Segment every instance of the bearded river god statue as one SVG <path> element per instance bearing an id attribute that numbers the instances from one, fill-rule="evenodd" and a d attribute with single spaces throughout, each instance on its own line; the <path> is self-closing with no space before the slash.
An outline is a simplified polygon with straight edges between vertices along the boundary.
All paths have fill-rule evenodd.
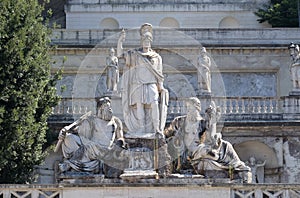
<path id="1" fill-rule="evenodd" d="M 123 167 L 127 160 L 125 152 L 126 150 L 126 145 L 123 136 L 123 127 L 120 119 L 112 115 L 112 112 L 110 104 L 110 99 L 106 97 L 97 100 L 97 115 L 93 115 L 89 112 L 73 123 L 61 129 L 59 136 L 59 140 L 55 151 L 61 148 L 64 157 L 64 161 L 58 165 L 61 173 L 65 173 L 69 171 L 86 172 L 94 174 L 102 173 L 107 177 L 118 177 L 122 172 Z"/>

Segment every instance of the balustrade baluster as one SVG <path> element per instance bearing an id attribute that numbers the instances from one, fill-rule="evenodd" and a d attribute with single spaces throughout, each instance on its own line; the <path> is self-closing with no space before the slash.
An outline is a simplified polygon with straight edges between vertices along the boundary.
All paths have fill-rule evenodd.
<path id="1" fill-rule="evenodd" d="M 70 114 L 70 107 L 68 105 L 67 110 L 67 112 L 65 113 Z"/>
<path id="2" fill-rule="evenodd" d="M 76 114 L 76 105 L 73 105 L 72 114 Z"/>
<path id="3" fill-rule="evenodd" d="M 82 114 L 82 106 L 80 104 L 79 107 L 78 114 Z"/>
<path id="4" fill-rule="evenodd" d="M 232 99 L 229 99 L 229 113 L 232 114 L 233 112 Z"/>
<path id="5" fill-rule="evenodd" d="M 271 99 L 270 99 L 269 112 L 269 113 L 273 113 L 273 108 L 274 108 L 273 104 L 273 100 Z"/>
<path id="6" fill-rule="evenodd" d="M 253 98 L 251 101 L 252 112 L 250 113 L 255 113 L 255 108 L 256 110 L 255 104 L 255 100 Z"/>
<path id="7" fill-rule="evenodd" d="M 251 113 L 251 100 L 249 97 L 247 100 L 247 106 L 245 106 L 246 110 L 246 113 Z"/>
<path id="8" fill-rule="evenodd" d="M 56 114 L 61 114 L 60 108 L 61 110 L 61 104 L 60 103 L 57 105 Z"/>
<path id="9" fill-rule="evenodd" d="M 239 112 L 239 99 L 235 99 L 234 102 L 235 100 L 235 113 L 238 114 Z"/>
<path id="10" fill-rule="evenodd" d="M 261 99 L 257 99 L 257 113 L 262 113 L 261 110 L 262 109 L 261 102 L 262 102 Z"/>
<path id="11" fill-rule="evenodd" d="M 245 112 L 245 101 L 242 97 L 241 102 L 241 108 L 243 115 Z"/>
<path id="12" fill-rule="evenodd" d="M 267 101 L 266 97 L 264 100 L 263 98 L 263 111 L 264 113 L 268 113 L 268 108 L 266 104 L 266 99 Z"/>
<path id="13" fill-rule="evenodd" d="M 279 111 L 279 102 L 276 102 L 275 107 L 275 112 L 278 113 Z M 283 109 L 283 111 L 284 111 L 284 110 Z"/>

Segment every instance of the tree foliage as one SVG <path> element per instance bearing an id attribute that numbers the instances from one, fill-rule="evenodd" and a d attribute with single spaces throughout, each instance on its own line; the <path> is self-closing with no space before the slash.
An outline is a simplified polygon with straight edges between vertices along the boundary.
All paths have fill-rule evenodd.
<path id="1" fill-rule="evenodd" d="M 44 154 L 42 150 L 42 145 L 44 144 L 47 127 L 47 119 L 51 113 L 51 108 L 58 103 L 59 98 L 56 94 L 55 86 L 58 75 L 51 76 L 50 69 L 51 61 L 49 53 L 50 49 L 50 31 L 43 23 L 43 18 L 41 14 L 43 6 L 39 4 L 37 0 L 1 0 L 0 3 L 0 183 L 23 183 L 32 181 L 32 174 L 34 166 L 40 164 L 44 158 Z"/>
<path id="2" fill-rule="evenodd" d="M 255 14 L 259 17 L 260 17 L 258 20 L 260 23 L 267 22 L 273 26 L 271 27 L 297 27 L 299 26 L 298 15 L 298 10 L 297 8 L 298 4 L 298 0 L 271 0 L 269 5 L 267 5 L 263 8 L 259 9 Z"/>

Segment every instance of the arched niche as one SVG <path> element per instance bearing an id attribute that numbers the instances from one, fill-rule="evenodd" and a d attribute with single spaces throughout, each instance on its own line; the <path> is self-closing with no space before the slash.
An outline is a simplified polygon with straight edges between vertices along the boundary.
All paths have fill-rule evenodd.
<path id="1" fill-rule="evenodd" d="M 161 27 L 174 28 L 178 28 L 180 27 L 179 22 L 175 19 L 171 17 L 167 17 L 163 19 L 162 19 L 159 25 Z"/>
<path id="2" fill-rule="evenodd" d="M 262 161 L 266 161 L 265 167 L 268 168 L 278 168 L 279 166 L 278 159 L 276 154 L 274 150 L 267 145 L 261 142 L 253 140 L 249 141 L 248 141 L 238 144 L 237 143 L 234 147 L 241 160 L 245 162 L 248 161 L 251 156 L 253 156 L 257 159 L 256 160 Z"/>
<path id="3" fill-rule="evenodd" d="M 219 23 L 219 28 L 239 28 L 240 25 L 239 24 L 238 20 L 236 18 L 230 16 L 223 18 Z"/>
<path id="4" fill-rule="evenodd" d="M 100 29 L 119 29 L 119 25 L 118 21 L 113 18 L 107 18 L 103 19 L 100 23 Z"/>

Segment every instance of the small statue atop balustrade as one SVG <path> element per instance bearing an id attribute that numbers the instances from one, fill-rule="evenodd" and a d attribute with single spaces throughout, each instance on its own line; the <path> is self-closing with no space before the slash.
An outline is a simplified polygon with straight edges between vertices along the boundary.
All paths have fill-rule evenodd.
<path id="1" fill-rule="evenodd" d="M 205 46 L 204 48 L 203 46 L 200 53 L 200 57 L 198 59 L 198 64 L 197 62 L 198 69 L 197 67 L 198 80 L 198 84 L 200 93 L 211 93 L 211 62 L 210 58 L 207 54 Z"/>
<path id="2" fill-rule="evenodd" d="M 141 37 L 141 47 L 136 49 L 132 49 L 124 52 L 122 46 L 126 36 L 125 31 L 123 30 L 118 41 L 117 53 L 117 57 L 125 59 L 126 64 L 122 78 L 122 83 L 121 87 L 122 95 L 122 101 L 124 120 L 126 125 L 129 130 L 129 134 L 137 135 L 142 137 L 150 134 L 150 136 L 156 133 L 162 134 L 165 125 L 168 100 L 168 90 L 164 88 L 163 84 L 164 78 L 162 71 L 163 68 L 161 56 L 153 50 L 151 48 L 151 43 L 153 40 L 153 30 L 151 24 L 146 23 L 141 26 L 139 33 Z"/>
<path id="3" fill-rule="evenodd" d="M 121 120 L 114 116 L 110 104 L 110 100 L 107 96 L 98 100 L 96 109 L 97 111 L 96 115 L 93 115 L 89 112 L 82 116 L 75 122 L 61 129 L 59 136 L 59 140 L 56 149 L 57 152 L 61 147 L 64 158 L 64 161 L 59 166 L 61 172 L 65 172 L 71 170 L 82 172 L 100 173 L 103 171 L 106 176 L 111 177 L 116 177 L 121 174 L 122 168 L 120 168 L 128 158 L 126 152 L 126 144 L 123 135 L 123 128 Z M 101 167 L 105 167 L 106 173 L 104 170 L 100 170 Z M 113 172 L 109 170 L 113 168 Z M 120 163 L 117 166 L 116 163 Z"/>
<path id="4" fill-rule="evenodd" d="M 300 54 L 299 45 L 292 43 L 291 43 L 288 48 L 290 52 L 290 55 L 292 59 L 292 62 L 290 66 L 290 70 L 293 84 L 293 89 L 296 90 L 300 90 Z"/>
<path id="5" fill-rule="evenodd" d="M 205 175 L 205 171 L 223 171 L 227 172 L 232 169 L 237 172 L 241 172 L 246 173 L 242 176 L 245 181 L 249 182 L 251 178 L 249 178 L 250 169 L 245 163 L 240 160 L 232 145 L 227 141 L 223 140 L 221 133 L 217 131 L 216 125 L 221 115 L 219 110 L 213 101 L 206 111 L 205 120 L 201 115 L 201 104 L 199 98 L 193 97 L 188 99 L 187 104 L 187 115 L 176 117 L 171 123 L 169 127 L 165 129 L 164 133 L 167 138 L 170 154 L 173 158 L 174 162 L 174 169 L 178 171 L 182 170 L 184 168 L 192 168 L 196 173 Z"/>
<path id="6" fill-rule="evenodd" d="M 119 81 L 119 70 L 118 59 L 115 55 L 115 51 L 114 48 L 110 48 L 109 53 L 109 55 L 106 59 L 106 64 L 107 78 L 106 82 L 107 88 L 107 93 L 117 92 L 117 85 Z"/>

